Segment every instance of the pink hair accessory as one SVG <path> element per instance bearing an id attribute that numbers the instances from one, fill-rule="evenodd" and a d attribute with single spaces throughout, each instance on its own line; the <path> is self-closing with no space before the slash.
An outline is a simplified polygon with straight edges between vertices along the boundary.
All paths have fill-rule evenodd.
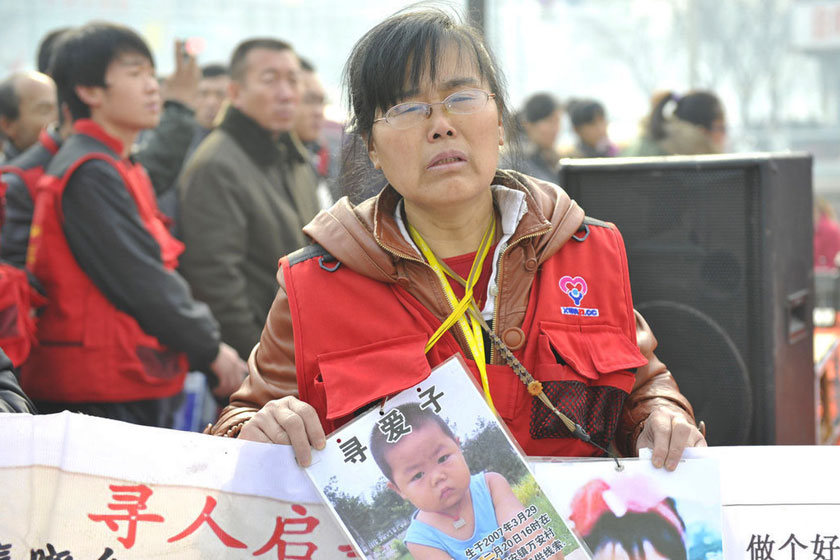
<path id="1" fill-rule="evenodd" d="M 666 502 L 667 496 L 654 486 L 648 478 L 641 476 L 629 476 L 613 481 L 611 485 L 601 479 L 591 480 L 576 492 L 572 500 L 570 518 L 581 535 L 588 536 L 600 518 L 608 511 L 620 518 L 629 513 L 656 513 L 676 528 L 683 537 L 686 529 L 674 510 Z"/>

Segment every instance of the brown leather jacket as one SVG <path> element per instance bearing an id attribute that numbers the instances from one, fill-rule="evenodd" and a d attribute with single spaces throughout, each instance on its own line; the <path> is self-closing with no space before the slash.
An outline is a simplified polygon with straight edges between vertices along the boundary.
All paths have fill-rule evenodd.
<path id="1" fill-rule="evenodd" d="M 399 282 L 442 321 L 451 311 L 438 282 L 429 282 L 428 267 L 422 264 L 422 258 L 402 234 L 394 217 L 400 197 L 391 187 L 386 187 L 378 196 L 354 207 L 344 198 L 329 210 L 321 212 L 303 231 L 353 271 L 384 282 Z M 496 297 L 497 319 L 494 329 L 498 334 L 522 324 L 530 289 L 528 277 L 516 273 L 532 263 L 539 265 L 560 249 L 581 226 L 584 218 L 584 211 L 560 189 L 551 184 L 510 171 L 498 171 L 493 183 L 524 193 L 527 209 L 519 220 L 511 239 L 521 238 L 526 250 L 510 252 L 523 262 L 506 262 L 506 271 Z M 209 433 L 235 437 L 247 421 L 268 401 L 297 393 L 292 321 L 282 273 L 278 272 L 279 289 L 260 340 L 248 359 L 250 374 L 234 394 L 215 425 L 208 428 Z M 657 343 L 648 325 L 636 312 L 637 343 L 641 351 L 649 360 L 648 365 L 637 369 L 635 385 L 625 404 L 616 434 L 616 446 L 623 455 L 636 455 L 635 444 L 646 419 L 655 407 L 668 407 L 694 423 L 693 411 L 666 367 L 653 353 Z M 412 254 L 417 261 L 399 256 Z M 498 355 L 493 355 L 494 363 L 500 363 Z M 503 225 L 506 211 L 502 207 Z"/>

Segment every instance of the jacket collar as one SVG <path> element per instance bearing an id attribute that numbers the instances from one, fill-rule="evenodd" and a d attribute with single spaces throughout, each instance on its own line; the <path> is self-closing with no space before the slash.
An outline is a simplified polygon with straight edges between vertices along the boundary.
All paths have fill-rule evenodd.
<path id="1" fill-rule="evenodd" d="M 267 166 L 277 164 L 280 160 L 282 155 L 279 147 L 269 131 L 261 126 L 253 119 L 233 106 L 229 106 L 219 127 L 226 132 L 239 144 L 255 163 L 261 166 Z"/>
<path id="2" fill-rule="evenodd" d="M 76 120 L 73 125 L 73 131 L 93 138 L 103 144 L 116 155 L 117 159 L 122 159 L 123 146 L 123 142 L 117 138 L 108 134 L 101 125 L 91 119 L 84 118 Z"/>
<path id="3" fill-rule="evenodd" d="M 520 238 L 550 231 L 551 224 L 529 190 L 511 172 L 497 171 L 491 187 L 495 204 L 500 212 L 503 238 L 512 243 L 517 242 Z M 420 253 L 409 236 L 402 217 L 402 197 L 389 184 L 376 199 L 374 214 L 374 236 L 382 247 L 395 253 L 408 253 L 411 257 L 421 259 Z"/>
<path id="4" fill-rule="evenodd" d="M 712 143 L 708 137 L 703 127 L 694 124 L 677 118 L 673 118 L 665 123 L 665 137 L 658 142 L 660 148 L 664 150 L 666 154 L 680 154 L 687 155 L 717 153 L 719 151 Z"/>
<path id="5" fill-rule="evenodd" d="M 376 196 L 354 207 L 344 197 L 327 211 L 321 212 L 303 231 L 350 268 L 371 278 L 392 282 L 396 280 L 397 270 L 396 263 L 402 259 L 422 261 L 422 257 L 412 243 L 406 239 L 395 216 L 402 197 L 389 184 Z M 504 233 L 510 236 L 508 244 L 516 243 L 527 237 L 534 237 L 534 247 L 539 262 L 543 262 L 561 247 L 581 226 L 584 214 L 582 209 L 555 185 L 514 172 L 499 170 L 493 180 L 494 197 L 501 211 Z"/>
<path id="6" fill-rule="evenodd" d="M 62 142 L 62 140 L 59 134 L 57 125 L 53 124 L 43 128 L 39 134 L 38 142 L 50 153 L 54 155 L 58 150 Z"/>

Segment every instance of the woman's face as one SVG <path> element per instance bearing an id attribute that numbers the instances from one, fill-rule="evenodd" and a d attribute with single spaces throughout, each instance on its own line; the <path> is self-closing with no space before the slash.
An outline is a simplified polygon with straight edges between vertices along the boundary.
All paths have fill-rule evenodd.
<path id="1" fill-rule="evenodd" d="M 369 144 L 369 156 L 375 167 L 382 170 L 389 183 L 404 197 L 406 206 L 434 213 L 442 209 L 455 209 L 460 205 L 473 203 L 487 193 L 497 167 L 499 147 L 503 142 L 503 131 L 500 114 L 494 99 L 489 99 L 482 109 L 472 114 L 449 114 L 442 105 L 434 105 L 429 118 L 412 128 L 396 129 L 384 121 L 374 123 Z M 421 80 L 421 91 L 407 92 L 399 103 L 414 101 L 430 103 L 440 102 L 453 93 L 466 89 L 479 89 L 487 91 L 487 86 L 479 75 L 474 63 L 466 57 L 460 57 L 456 46 L 446 49 L 437 64 L 435 81 Z M 376 118 L 384 117 L 384 111 L 377 111 Z"/>
<path id="2" fill-rule="evenodd" d="M 590 146 L 595 147 L 600 142 L 607 137 L 607 124 L 606 119 L 602 116 L 596 116 L 591 122 L 583 124 L 576 129 L 577 134 L 584 143 Z"/>
<path id="3" fill-rule="evenodd" d="M 560 131 L 561 117 L 561 110 L 559 108 L 546 117 L 534 123 L 525 123 L 525 129 L 531 141 L 542 150 L 550 150 L 554 148 L 557 137 Z"/>

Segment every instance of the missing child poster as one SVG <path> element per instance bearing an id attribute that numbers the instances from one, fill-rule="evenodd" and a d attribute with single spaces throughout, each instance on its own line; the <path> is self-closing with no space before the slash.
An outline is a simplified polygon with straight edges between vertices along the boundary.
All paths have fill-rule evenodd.
<path id="1" fill-rule="evenodd" d="M 548 499 L 505 430 L 484 401 L 461 360 L 455 356 L 437 367 L 427 379 L 378 405 L 328 437 L 326 449 L 314 454 L 313 463 L 306 471 L 360 553 L 369 560 L 401 560 L 409 558 L 441 558 L 444 553 L 456 559 L 479 560 L 526 558 L 534 560 L 589 558 Z"/>
<path id="2" fill-rule="evenodd" d="M 533 465 L 536 475 L 547 480 L 564 481 L 545 487 L 550 499 L 564 518 L 568 520 L 596 560 L 612 558 L 655 558 L 703 560 L 717 560 L 737 557 L 728 554 L 724 557 L 720 464 L 713 458 L 683 460 L 674 472 L 652 467 L 649 450 L 645 449 L 640 459 L 621 459 L 621 468 L 617 470 L 615 461 L 600 459 L 559 460 L 555 458 L 536 459 Z"/>

